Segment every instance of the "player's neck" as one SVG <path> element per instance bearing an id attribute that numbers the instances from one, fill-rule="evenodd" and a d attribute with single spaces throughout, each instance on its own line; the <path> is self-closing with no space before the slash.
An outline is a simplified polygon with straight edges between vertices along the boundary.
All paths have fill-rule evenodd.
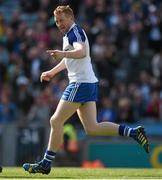
<path id="1" fill-rule="evenodd" d="M 69 24 L 69 28 L 67 32 L 65 33 L 67 33 L 75 26 L 75 22 L 73 21 Z"/>

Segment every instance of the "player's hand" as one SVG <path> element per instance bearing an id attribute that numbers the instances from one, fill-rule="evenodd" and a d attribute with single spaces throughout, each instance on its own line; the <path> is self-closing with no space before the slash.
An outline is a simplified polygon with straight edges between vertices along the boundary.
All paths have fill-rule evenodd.
<path id="1" fill-rule="evenodd" d="M 42 73 L 40 77 L 40 81 L 42 82 L 43 81 L 50 81 L 54 75 L 49 71 L 46 71 Z"/>
<path id="2" fill-rule="evenodd" d="M 50 54 L 54 59 L 58 60 L 62 60 L 65 56 L 65 52 L 64 51 L 56 50 L 47 50 L 46 52 Z"/>

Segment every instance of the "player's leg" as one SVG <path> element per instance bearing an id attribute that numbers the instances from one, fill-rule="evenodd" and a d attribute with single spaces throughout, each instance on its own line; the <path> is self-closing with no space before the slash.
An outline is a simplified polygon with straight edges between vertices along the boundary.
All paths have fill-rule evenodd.
<path id="1" fill-rule="evenodd" d="M 56 110 L 56 111 L 51 118 L 50 121 L 51 126 L 51 130 L 49 139 L 48 148 L 46 148 L 50 151 L 52 151 L 56 152 L 59 148 L 63 141 L 63 126 L 66 120 L 74 114 L 79 107 L 80 107 L 81 103 L 67 102 L 69 101 L 60 100 L 60 101 Z"/>
<path id="2" fill-rule="evenodd" d="M 96 109 L 96 103 L 94 102 L 88 102 L 81 106 L 80 106 L 78 110 L 77 111 L 79 117 L 87 134 L 91 135 L 104 136 L 117 136 L 118 134 L 119 129 L 119 125 L 114 123 L 108 122 L 97 123 L 96 116 L 97 116 Z"/>
<path id="3" fill-rule="evenodd" d="M 77 111 L 79 117 L 82 123 L 87 134 L 101 136 L 113 136 L 118 135 L 125 136 L 129 136 L 136 140 L 137 142 L 143 146 L 146 152 L 149 152 L 149 146 L 148 141 L 143 128 L 139 126 L 140 127 L 132 128 L 123 125 L 119 125 L 114 123 L 109 122 L 105 122 L 97 123 L 96 116 L 96 103 L 94 102 L 88 102 L 81 106 L 80 106 L 78 110 Z"/>
<path id="4" fill-rule="evenodd" d="M 65 122 L 68 118 L 74 114 L 81 104 L 79 103 L 70 102 L 62 100 L 60 100 L 60 101 L 55 112 L 51 118 L 50 121 L 51 126 L 51 130 L 48 145 L 47 150 L 44 155 L 44 158 L 40 162 L 33 164 L 25 163 L 23 166 L 25 170 L 31 173 L 40 173 L 47 174 L 50 172 L 52 160 L 55 158 L 56 152 L 59 148 L 63 141 L 63 126 Z"/>

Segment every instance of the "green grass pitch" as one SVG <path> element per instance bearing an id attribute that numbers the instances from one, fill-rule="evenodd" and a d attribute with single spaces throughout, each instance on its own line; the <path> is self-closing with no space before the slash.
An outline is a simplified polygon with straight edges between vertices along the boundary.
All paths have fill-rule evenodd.
<path id="1" fill-rule="evenodd" d="M 0 179 L 29 179 L 42 179 L 40 180 L 47 179 L 162 179 L 162 169 L 142 169 L 118 168 L 111 168 L 93 169 L 73 168 L 61 168 L 55 167 L 57 168 L 52 168 L 51 172 L 49 175 L 35 174 L 28 174 L 30 173 L 24 171 L 23 168 L 13 167 L 4 167 L 2 173 L 0 173 Z"/>

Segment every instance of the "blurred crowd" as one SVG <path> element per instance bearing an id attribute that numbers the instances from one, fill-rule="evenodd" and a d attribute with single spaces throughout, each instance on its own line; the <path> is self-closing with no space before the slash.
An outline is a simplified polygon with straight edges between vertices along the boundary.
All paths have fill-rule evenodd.
<path id="1" fill-rule="evenodd" d="M 107 121 L 121 123 L 126 122 L 130 123 L 137 122 L 143 118 L 153 118 L 155 122 L 162 120 L 162 2 L 159 0 L 67 0 L 62 1 L 52 0 L 0 0 L 0 124 L 15 122 L 23 126 L 32 125 L 49 125 L 48 119 L 54 111 L 64 89 L 68 83 L 67 75 L 65 71 L 56 76 L 50 83 L 44 82 L 40 84 L 40 76 L 42 72 L 55 66 L 58 62 L 50 57 L 46 52 L 47 49 L 62 49 L 62 36 L 56 27 L 53 17 L 53 10 L 60 4 L 70 4 L 75 13 L 77 23 L 84 28 L 88 36 L 91 47 L 91 54 L 93 67 L 100 82 L 100 89 L 98 105 L 98 122 Z"/>

